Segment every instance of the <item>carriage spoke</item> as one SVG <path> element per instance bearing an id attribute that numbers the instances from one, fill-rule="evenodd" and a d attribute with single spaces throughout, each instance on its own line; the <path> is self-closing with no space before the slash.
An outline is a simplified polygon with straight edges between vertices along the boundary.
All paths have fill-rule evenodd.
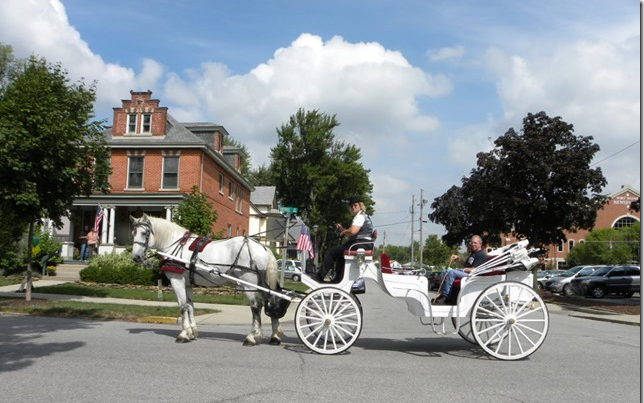
<path id="1" fill-rule="evenodd" d="M 346 330 L 340 327 L 332 326 L 332 331 L 338 336 L 339 340 L 341 340 L 344 345 L 348 344 L 347 343 L 345 339 L 340 333 L 337 329 L 342 330 L 346 332 Z M 350 332 L 349 335 L 351 335 Z"/>
<path id="2" fill-rule="evenodd" d="M 504 316 L 500 315 L 496 313 L 486 309 L 487 308 L 479 307 L 479 311 L 482 311 L 498 318 L 504 320 Z"/>
<path id="3" fill-rule="evenodd" d="M 527 336 L 521 329 L 517 328 L 515 328 L 515 331 L 521 334 L 532 346 L 533 348 L 536 344 L 536 343 L 532 341 L 532 339 Z M 518 336 L 517 339 L 518 341 Z"/>
<path id="4" fill-rule="evenodd" d="M 498 354 L 503 342 L 504 341 L 506 336 L 509 332 L 506 330 L 501 336 L 498 342 L 496 347 L 495 352 L 496 353 Z M 494 343 L 494 338 L 491 338 L 486 345 L 492 343 Z"/>
<path id="5" fill-rule="evenodd" d="M 486 297 L 485 295 L 486 299 L 492 304 L 492 306 L 502 314 L 505 314 L 505 312 L 501 309 L 500 308 L 496 302 L 491 299 L 490 298 L 487 294 Z M 482 305 L 480 308 L 483 309 Z M 493 313 L 493 312 L 488 311 L 488 312 Z"/>
<path id="6" fill-rule="evenodd" d="M 517 315 L 517 319 L 521 319 L 526 316 L 530 314 L 540 312 L 539 310 L 530 310 L 518 316 Z"/>
<path id="7" fill-rule="evenodd" d="M 323 316 L 321 315 L 319 310 L 316 310 L 311 307 L 307 305 L 304 305 L 304 308 L 312 314 L 315 314 L 318 318 L 322 318 Z"/>
<path id="8" fill-rule="evenodd" d="M 306 323 L 302 325 L 302 326 L 310 328 L 310 327 L 319 325 L 324 323 L 321 321 L 316 321 L 314 322 Z"/>
<path id="9" fill-rule="evenodd" d="M 517 322 L 516 325 L 517 326 L 521 327 L 527 330 L 529 330 L 539 335 L 541 335 L 544 333 L 542 332 L 541 332 L 528 326 L 526 326 L 519 322 Z"/>
<path id="10" fill-rule="evenodd" d="M 502 312 L 506 313 L 508 312 L 508 308 L 506 307 L 505 300 L 505 296 L 501 294 L 501 287 L 500 287 L 498 288 L 497 289 L 497 293 L 499 297 L 501 303 L 502 309 L 503 307 Z"/>

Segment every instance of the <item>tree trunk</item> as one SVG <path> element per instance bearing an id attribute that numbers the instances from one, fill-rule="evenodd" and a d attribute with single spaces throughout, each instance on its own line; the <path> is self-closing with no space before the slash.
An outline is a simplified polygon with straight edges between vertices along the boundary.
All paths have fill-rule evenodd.
<path id="1" fill-rule="evenodd" d="M 27 302 L 31 301 L 32 277 L 32 263 L 33 253 L 32 249 L 34 229 L 34 224 L 32 221 L 29 225 L 29 231 L 27 247 L 27 263 L 26 280 L 25 299 Z"/>

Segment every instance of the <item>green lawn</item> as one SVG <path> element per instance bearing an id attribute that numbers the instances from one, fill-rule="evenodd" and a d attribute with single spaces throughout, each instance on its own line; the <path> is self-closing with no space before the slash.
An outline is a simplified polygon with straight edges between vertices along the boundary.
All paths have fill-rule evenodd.
<path id="1" fill-rule="evenodd" d="M 0 286 L 5 286 L 9 285 L 20 284 L 22 280 L 22 277 L 15 276 L 11 276 L 9 277 L 0 277 Z"/>
<path id="2" fill-rule="evenodd" d="M 88 303 L 69 301 L 41 300 L 33 300 L 27 303 L 24 299 L 6 298 L 0 298 L 0 312 L 11 313 L 20 313 L 38 316 L 73 317 L 78 317 L 90 319 L 138 321 L 155 322 L 167 322 L 178 316 L 177 307 L 161 307 L 95 303 Z M 221 312 L 217 310 L 196 309 L 194 314 L 199 315 Z"/>
<path id="3" fill-rule="evenodd" d="M 73 283 L 66 283 L 57 285 L 42 287 L 37 287 L 34 292 L 41 293 L 71 295 L 98 297 L 104 297 L 130 299 L 154 301 L 159 300 L 157 291 L 131 288 L 117 288 L 97 287 L 84 285 Z M 212 294 L 200 295 L 194 294 L 194 302 L 237 305 L 247 305 L 247 300 L 243 292 L 238 292 L 234 293 L 230 293 L 218 295 Z M 295 289 L 303 293 L 309 288 L 300 283 L 286 281 L 285 287 L 289 289 Z M 177 301 L 174 294 L 171 290 L 167 290 L 162 293 L 162 301 Z"/>

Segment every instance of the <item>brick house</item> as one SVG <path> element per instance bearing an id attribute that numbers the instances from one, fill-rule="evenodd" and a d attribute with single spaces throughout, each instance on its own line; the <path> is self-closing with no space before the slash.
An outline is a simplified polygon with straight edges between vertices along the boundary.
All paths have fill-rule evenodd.
<path id="1" fill-rule="evenodd" d="M 597 213 L 594 229 L 612 228 L 617 229 L 630 226 L 640 221 L 640 212 L 629 211 L 630 203 L 639 199 L 641 193 L 629 186 L 622 186 L 620 189 L 608 195 L 608 201 Z M 574 247 L 577 244 L 585 242 L 585 239 L 590 231 L 586 230 L 579 230 L 575 232 L 564 231 L 567 241 L 557 245 L 552 245 L 548 246 L 548 257 L 544 263 L 555 268 L 566 268 L 566 256 Z M 509 244 L 516 241 L 514 237 L 506 235 L 503 237 L 503 244 Z"/>
<path id="2" fill-rule="evenodd" d="M 254 188 L 241 173 L 241 155 L 239 149 L 224 147 L 224 138 L 229 135 L 223 126 L 208 122 L 179 122 L 170 115 L 167 107 L 160 106 L 159 100 L 151 98 L 152 92 L 148 90 L 143 92 L 130 91 L 131 99 L 122 100 L 122 106 L 114 108 L 113 125 L 107 128 L 104 133 L 111 155 L 110 193 L 76 198 L 71 209 L 72 217 L 61 230 L 55 231 L 58 238 L 64 240 L 63 256 L 70 257 L 71 244 L 78 240 L 82 228 L 86 225 L 93 227 L 97 206 L 101 206 L 104 216 L 101 226 L 100 235 L 101 240 L 100 253 L 122 250 L 131 244 L 129 216 L 145 213 L 172 220 L 173 210 L 196 185 L 218 213 L 218 220 L 213 226 L 214 231 L 222 230 L 227 237 L 248 234 L 250 195 Z"/>

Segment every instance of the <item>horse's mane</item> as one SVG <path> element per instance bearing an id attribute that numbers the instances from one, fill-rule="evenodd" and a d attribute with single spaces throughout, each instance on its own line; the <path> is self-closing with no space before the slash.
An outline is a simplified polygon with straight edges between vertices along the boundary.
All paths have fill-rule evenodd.
<path id="1" fill-rule="evenodd" d="M 167 245 L 177 240 L 175 239 L 171 239 L 171 238 L 175 232 L 179 232 L 183 234 L 189 230 L 173 222 L 160 218 L 148 216 L 148 218 L 152 224 L 156 229 L 154 234 L 156 241 L 157 245 Z"/>

